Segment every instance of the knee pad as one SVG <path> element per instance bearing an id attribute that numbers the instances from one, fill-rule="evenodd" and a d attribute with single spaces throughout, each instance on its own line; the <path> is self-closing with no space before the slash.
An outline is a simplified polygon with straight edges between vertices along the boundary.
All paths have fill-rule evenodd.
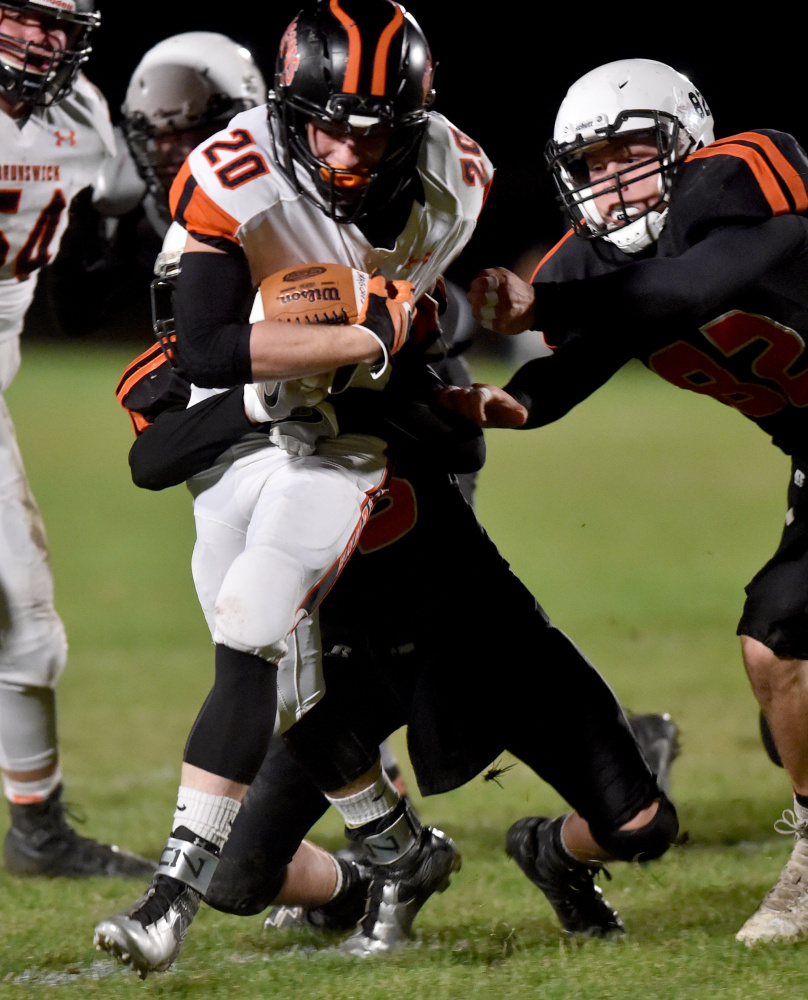
<path id="1" fill-rule="evenodd" d="M 679 824 L 675 806 L 665 794 L 661 793 L 658 810 L 652 820 L 643 827 L 633 830 L 619 830 L 608 832 L 592 830 L 593 835 L 598 844 L 618 860 L 646 862 L 659 858 L 666 852 L 678 834 Z"/>
<path id="2" fill-rule="evenodd" d="M 31 609 L 25 616 L 16 614 L 3 638 L 3 648 L 0 654 L 0 685 L 6 685 L 15 689 L 25 687 L 54 689 L 66 665 L 68 646 L 63 623 L 54 610 L 40 607 Z"/>
<path id="3" fill-rule="evenodd" d="M 256 656 L 217 645 L 214 685 L 193 726 L 187 741 L 183 759 L 187 763 L 237 782 L 250 785 L 257 773 L 269 746 L 273 730 L 276 711 L 276 666 Z"/>
<path id="4" fill-rule="evenodd" d="M 232 858 L 223 854 L 204 897 L 206 903 L 216 910 L 238 916 L 255 916 L 270 906 L 281 891 L 286 875 L 286 866 L 273 867 L 265 856 Z"/>
<path id="5" fill-rule="evenodd" d="M 299 609 L 307 591 L 302 564 L 278 548 L 268 545 L 254 545 L 234 561 L 219 590 L 214 609 L 214 642 L 276 662 L 287 652 L 287 638 L 299 619 Z"/>

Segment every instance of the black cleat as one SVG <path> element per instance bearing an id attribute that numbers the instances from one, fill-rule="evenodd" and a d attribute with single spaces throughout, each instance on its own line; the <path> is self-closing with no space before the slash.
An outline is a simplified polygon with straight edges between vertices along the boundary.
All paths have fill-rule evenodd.
<path id="1" fill-rule="evenodd" d="M 668 713 L 662 714 L 642 714 L 629 716 L 628 721 L 645 758 L 656 777 L 660 790 L 670 793 L 670 770 L 674 760 L 680 755 L 679 729 Z"/>
<path id="2" fill-rule="evenodd" d="M 19 875 L 39 875 L 55 877 L 80 877 L 95 876 L 118 877 L 138 877 L 151 876 L 157 867 L 155 863 L 145 858 L 80 835 L 69 825 L 60 786 L 49 798 L 40 803 L 25 805 L 11 804 L 11 825 L 6 834 L 4 844 L 4 864 L 9 872 Z"/>
<path id="3" fill-rule="evenodd" d="M 595 876 L 606 869 L 596 864 L 588 865 L 570 858 L 560 845 L 560 833 L 564 818 L 527 817 L 519 820 L 508 830 L 506 841 L 506 851 L 526 875 L 546 896 L 567 933 L 601 937 L 624 932 L 624 925 L 616 912 L 603 897 L 601 889 L 595 885 Z"/>

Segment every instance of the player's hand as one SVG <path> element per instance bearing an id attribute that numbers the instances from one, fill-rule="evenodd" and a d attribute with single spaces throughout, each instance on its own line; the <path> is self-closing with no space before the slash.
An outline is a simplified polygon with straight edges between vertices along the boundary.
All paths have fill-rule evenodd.
<path id="1" fill-rule="evenodd" d="M 499 267 L 483 270 L 471 283 L 467 296 L 476 320 L 486 329 L 505 335 L 515 335 L 534 327 L 534 291 L 532 286 L 507 269 Z"/>
<path id="2" fill-rule="evenodd" d="M 293 456 L 306 457 L 312 454 L 322 439 L 335 437 L 338 433 L 338 424 L 334 409 L 329 402 L 323 402 L 313 408 L 301 408 L 286 419 L 273 423 L 269 432 L 269 440 L 275 445 Z"/>
<path id="3" fill-rule="evenodd" d="M 405 343 L 410 331 L 415 301 L 413 284 L 402 280 L 388 281 L 381 275 L 375 275 L 369 280 L 368 293 L 361 311 L 354 324 L 369 332 L 381 345 L 385 354 L 385 360 L 397 352 Z"/>
<path id="4" fill-rule="evenodd" d="M 448 409 L 453 410 L 483 428 L 519 428 L 528 420 L 528 410 L 502 389 L 492 385 L 476 383 L 470 387 L 442 386 L 436 390 L 436 396 L 439 403 Z"/>

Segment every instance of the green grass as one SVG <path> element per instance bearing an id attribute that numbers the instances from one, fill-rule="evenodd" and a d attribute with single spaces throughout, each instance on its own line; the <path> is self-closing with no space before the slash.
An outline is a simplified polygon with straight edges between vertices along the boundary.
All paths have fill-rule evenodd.
<path id="1" fill-rule="evenodd" d="M 501 1000 L 537 996 L 547 1000 L 801 997 L 808 993 L 804 945 L 747 951 L 732 936 L 777 876 L 790 845 L 772 832 L 772 822 L 789 802 L 789 783 L 765 756 L 757 736 L 757 710 L 743 673 L 735 630 L 747 581 L 777 546 L 789 464 L 751 424 L 712 402 L 673 389 L 639 369 L 630 369 L 555 426 L 536 432 L 491 431 L 478 496 L 479 516 L 501 549 L 551 615 L 593 659 L 631 711 L 671 711 L 682 730 L 683 755 L 674 765 L 673 790 L 688 839 L 653 866 L 614 866 L 607 892 L 630 930 L 624 942 L 563 941 L 547 904 L 503 854 L 503 831 L 518 816 L 564 808 L 556 794 L 518 764 L 497 784 L 480 780 L 443 797 L 415 800 L 423 816 L 458 839 L 465 866 L 448 892 L 431 900 L 418 919 L 417 945 L 382 962 L 347 961 L 332 954 L 329 941 L 303 931 L 265 933 L 260 918 L 238 919 L 203 909 L 173 970 L 143 983 L 92 950 L 94 922 L 130 902 L 142 887 L 117 881 L 70 882 L 12 878 L 0 870 L 0 997 L 218 997 L 359 1000 Z M 211 678 L 211 647 L 191 584 L 189 562 L 193 536 L 190 499 L 183 488 L 155 495 L 135 489 L 128 476 L 129 421 L 113 399 L 114 382 L 135 349 L 68 343 L 61 347 L 35 343 L 25 349 L 23 367 L 8 396 L 32 483 L 48 527 L 60 611 L 71 642 L 70 663 L 58 690 L 66 795 L 88 814 L 87 833 L 156 856 L 168 832 L 184 740 Z M 328 815 L 314 832 L 324 846 L 341 846 L 339 822 Z M 477 363 L 477 377 L 498 382 L 505 372 Z"/>

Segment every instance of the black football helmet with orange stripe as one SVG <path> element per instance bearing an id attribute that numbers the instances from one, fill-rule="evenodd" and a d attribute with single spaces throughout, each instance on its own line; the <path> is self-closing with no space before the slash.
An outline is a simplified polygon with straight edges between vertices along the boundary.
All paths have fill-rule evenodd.
<path id="1" fill-rule="evenodd" d="M 100 22 L 100 15 L 95 9 L 95 0 L 3 0 L 0 4 L 0 92 L 8 101 L 32 107 L 46 107 L 59 102 L 69 93 L 81 68 L 91 54 L 90 35 Z M 26 18 L 37 18 L 46 34 L 49 29 L 64 33 L 66 40 L 64 45 L 56 44 L 51 37 L 44 46 L 4 30 L 4 20 L 26 21 Z"/>
<path id="2" fill-rule="evenodd" d="M 623 59 L 600 66 L 581 77 L 568 91 L 556 118 L 553 137 L 546 146 L 545 157 L 556 182 L 560 199 L 578 234 L 587 238 L 602 237 L 629 254 L 651 246 L 664 226 L 669 194 L 677 166 L 691 152 L 713 141 L 713 117 L 704 99 L 690 80 L 666 64 L 650 59 Z M 584 154 L 614 139 L 651 139 L 657 154 L 646 161 L 598 179 L 598 195 L 614 190 L 622 195 L 622 175 L 630 171 L 632 179 L 638 179 L 638 170 L 648 167 L 644 176 L 658 175 L 659 201 L 638 215 L 627 206 L 622 223 L 604 222 L 595 205 Z"/>
<path id="3" fill-rule="evenodd" d="M 353 223 L 374 207 L 394 198 L 411 176 L 428 119 L 428 109 L 434 99 L 432 58 L 427 40 L 414 18 L 394 0 L 318 0 L 301 10 L 287 29 L 280 44 L 273 91 L 269 95 L 270 124 L 281 165 L 300 191 L 338 222 Z M 334 133 L 368 135 L 377 130 L 389 130 L 390 139 L 381 162 L 366 175 L 325 163 L 311 151 L 305 127 L 310 121 Z M 301 183 L 300 169 L 313 178 L 317 197 Z"/>

